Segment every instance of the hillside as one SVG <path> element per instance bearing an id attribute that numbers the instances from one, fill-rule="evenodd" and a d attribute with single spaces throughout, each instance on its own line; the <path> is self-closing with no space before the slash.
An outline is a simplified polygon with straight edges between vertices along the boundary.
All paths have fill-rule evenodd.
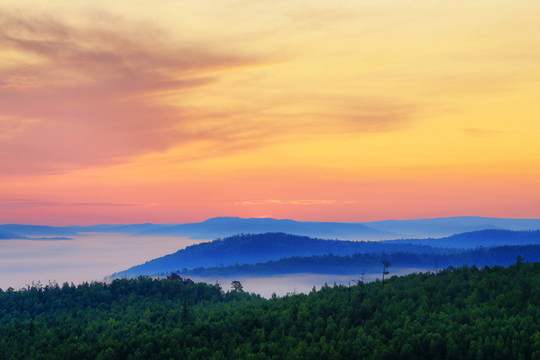
<path id="1" fill-rule="evenodd" d="M 180 224 L 165 226 L 158 226 L 136 233 L 140 235 L 162 235 L 185 236 L 202 239 L 209 239 L 234 235 L 241 233 L 283 232 L 291 234 L 315 237 L 347 239 L 357 240 L 411 238 L 445 237 L 460 233 L 491 229 L 521 231 L 540 229 L 540 219 L 511 219 L 464 216 L 462 217 L 452 217 L 428 219 L 400 220 L 387 220 L 383 221 L 350 223 L 298 221 L 285 219 L 281 220 L 269 218 L 248 218 L 226 217 L 212 218 L 199 223 Z"/>
<path id="2" fill-rule="evenodd" d="M 357 253 L 406 251 L 419 253 L 426 252 L 434 252 L 432 248 L 426 245 L 419 245 L 384 243 L 379 242 L 326 240 L 281 233 L 267 233 L 259 234 L 238 235 L 190 246 L 176 252 L 150 261 L 146 263 L 115 274 L 114 276 L 127 276 L 148 275 L 169 272 L 176 269 L 218 266 L 261 262 L 280 259 L 286 257 L 320 255 L 331 253 L 337 255 L 347 255 Z M 438 252 L 451 252 L 451 249 L 439 249 Z"/>
<path id="3" fill-rule="evenodd" d="M 398 237 L 401 235 L 390 232 L 375 229 L 360 223 L 319 222 L 297 221 L 285 219 L 281 220 L 268 218 L 251 218 L 247 219 L 235 217 L 219 217 L 209 219 L 199 223 L 182 224 L 141 231 L 137 235 L 152 235 L 187 236 L 198 239 L 210 239 L 220 237 L 226 237 L 242 233 L 249 234 L 256 234 L 268 232 L 281 232 L 296 235 L 329 238 L 354 239 L 385 239 Z"/>
<path id="4" fill-rule="evenodd" d="M 540 230 L 540 219 L 520 219 L 469 217 L 457 217 L 405 220 L 390 220 L 370 222 L 358 222 L 352 223 L 334 222 L 298 221 L 285 219 L 257 218 L 219 217 L 195 223 L 171 224 L 154 224 L 150 223 L 136 224 L 107 224 L 84 226 L 68 226 L 62 227 L 12 224 L 0 225 L 0 233 L 21 238 L 25 236 L 39 237 L 54 236 L 79 236 L 89 232 L 120 233 L 134 236 L 138 235 L 149 236 L 180 236 L 195 239 L 215 239 L 240 234 L 255 234 L 269 232 L 282 232 L 297 235 L 325 238 L 334 238 L 354 240 L 382 240 L 406 238 L 416 239 L 445 237 L 460 233 L 491 229 L 520 231 L 531 230 Z"/>
<path id="5" fill-rule="evenodd" d="M 390 274 L 399 273 L 410 273 L 412 268 L 416 271 L 433 271 L 444 268 L 453 267 L 460 267 L 465 265 L 478 267 L 499 265 L 507 266 L 515 263 L 518 255 L 525 261 L 540 262 L 540 245 L 523 245 L 521 246 L 505 246 L 486 248 L 477 248 L 448 254 L 400 252 L 384 253 L 359 253 L 345 256 L 329 255 L 314 255 L 307 257 L 293 257 L 270 261 L 262 263 L 211 267 L 186 270 L 179 269 L 172 271 L 183 276 L 193 276 L 214 278 L 219 277 L 259 277 L 289 274 L 307 273 L 312 274 L 330 274 L 341 275 L 346 274 L 357 275 L 363 273 L 376 274 L 381 275 L 382 269 L 382 260 L 390 262 L 392 266 L 388 269 Z"/>
<path id="6" fill-rule="evenodd" d="M 7 233 L 0 233 L 0 240 L 20 239 L 26 239 L 28 238 L 24 236 Z"/>
<path id="7" fill-rule="evenodd" d="M 22 291 L 0 291 L 0 358 L 13 360 L 26 359 L 190 359 L 313 359 L 322 360 L 345 359 L 491 359 L 540 359 L 540 334 L 537 321 L 540 317 L 540 263 L 520 263 L 506 268 L 499 266 L 482 268 L 468 267 L 443 271 L 438 274 L 416 274 L 363 284 L 349 286 L 325 286 L 309 293 L 264 299 L 259 296 L 237 291 L 226 292 L 218 285 L 196 284 L 184 279 L 155 280 L 146 278 L 116 280 L 109 284 L 56 285 L 28 287 Z"/>
<path id="8" fill-rule="evenodd" d="M 485 247 L 509 245 L 517 245 L 540 244 L 540 231 L 521 231 L 499 230 L 490 229 L 463 233 L 436 239 L 431 238 L 425 239 L 406 239 L 383 241 L 387 243 L 395 244 L 399 243 L 406 244 L 404 243 L 419 245 L 428 245 L 436 247 L 449 248 L 468 248 Z"/>
<path id="9" fill-rule="evenodd" d="M 174 253 L 147 262 L 115 274 L 112 276 L 128 276 L 149 275 L 181 270 L 205 267 L 218 267 L 239 264 L 252 264 L 291 257 L 308 257 L 314 255 L 345 255 L 374 253 L 378 254 L 399 252 L 417 254 L 445 254 L 458 252 L 458 248 L 465 249 L 503 245 L 511 245 L 540 244 L 540 231 L 528 231 L 485 230 L 455 235 L 440 239 L 410 239 L 383 241 L 353 241 L 325 240 L 281 233 L 274 233 L 239 235 L 187 247 Z M 415 265 L 411 262 L 409 267 L 425 267 L 424 263 Z"/>
<path id="10" fill-rule="evenodd" d="M 391 232 L 399 234 L 406 238 L 445 237 L 456 234 L 491 229 L 519 231 L 536 230 L 540 230 L 540 219 L 522 219 L 500 218 L 481 217 L 471 216 L 461 216 L 459 217 L 449 217 L 426 219 L 396 220 L 389 220 L 369 222 L 362 223 L 365 225 L 383 231 Z"/>
<path id="11" fill-rule="evenodd" d="M 36 225 L 30 225 L 8 224 L 0 225 L 0 233 L 7 233 L 12 236 L 16 236 L 19 238 L 23 238 L 26 236 L 35 236 L 39 237 L 52 236 L 73 236 L 78 235 L 76 230 L 65 227 L 42 226 Z"/>

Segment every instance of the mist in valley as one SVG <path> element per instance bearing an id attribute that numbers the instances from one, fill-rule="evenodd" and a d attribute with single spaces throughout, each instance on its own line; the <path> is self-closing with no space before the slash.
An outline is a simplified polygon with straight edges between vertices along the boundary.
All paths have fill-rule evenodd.
<path id="1" fill-rule="evenodd" d="M 336 274 L 290 274 L 262 277 L 241 276 L 233 277 L 219 277 L 215 278 L 205 277 L 188 277 L 197 282 L 205 282 L 209 284 L 213 284 L 218 283 L 224 291 L 232 290 L 231 283 L 234 279 L 240 281 L 245 292 L 259 294 L 266 298 L 270 298 L 274 293 L 278 296 L 283 296 L 302 293 L 306 294 L 313 290 L 313 286 L 317 290 L 326 285 L 331 286 L 338 285 L 353 286 L 363 278 L 366 283 L 382 278 L 382 264 L 381 267 L 381 273 L 364 273 L 340 275 Z M 413 268 L 402 268 L 390 273 L 389 276 L 398 275 L 404 275 L 417 272 L 426 272 L 433 269 Z"/>
<path id="2" fill-rule="evenodd" d="M 103 281 L 111 274 L 176 251 L 187 246 L 207 241 L 173 236 L 131 236 L 123 234 L 101 233 L 87 233 L 81 236 L 73 236 L 71 240 L 1 240 L 0 245 L 0 288 L 4 290 L 11 287 L 17 290 L 39 282 L 44 285 L 54 282 L 61 284 L 65 282 L 77 284 L 82 282 Z M 274 293 L 278 296 L 297 293 L 308 293 L 315 287 L 319 289 L 326 284 L 352 285 L 363 277 L 359 268 L 359 273 L 350 275 L 316 274 L 290 274 L 262 277 L 239 276 L 235 277 L 206 277 L 186 276 L 197 282 L 205 282 L 211 284 L 219 283 L 224 291 L 229 291 L 233 280 L 240 280 L 246 292 L 256 293 L 268 298 Z M 364 274 L 364 281 L 372 281 L 381 277 L 380 273 Z M 409 269 L 405 271 L 396 269 L 392 275 L 421 271 L 423 269 Z"/>
<path id="3" fill-rule="evenodd" d="M 76 284 L 87 281 L 103 281 L 105 277 L 113 273 L 150 260 L 176 251 L 187 246 L 199 243 L 206 240 L 195 240 L 184 237 L 162 236 L 130 236 L 122 234 L 100 233 L 88 233 L 81 236 L 72 236 L 72 240 L 0 240 L 0 287 L 4 290 L 10 287 L 18 289 L 39 281 L 44 285 L 54 280 L 60 284 L 67 282 Z"/>

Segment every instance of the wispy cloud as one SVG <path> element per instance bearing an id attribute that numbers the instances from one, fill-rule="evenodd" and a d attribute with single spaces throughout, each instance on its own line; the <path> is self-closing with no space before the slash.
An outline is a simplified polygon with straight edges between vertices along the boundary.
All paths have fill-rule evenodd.
<path id="1" fill-rule="evenodd" d="M 0 80 L 0 88 L 21 88 L 36 87 L 40 85 L 32 79 L 27 77 L 21 76 L 7 76 L 4 80 Z"/>
<path id="2" fill-rule="evenodd" d="M 337 133 L 346 134 L 387 131 L 403 126 L 411 117 L 415 107 L 393 99 L 363 98 L 351 96 L 343 97 L 312 93 L 292 92 L 276 97 L 263 92 L 257 102 L 226 108 L 194 108 L 183 104 L 180 96 L 174 106 L 163 103 L 161 95 L 189 93 L 220 82 L 220 72 L 283 61 L 279 56 L 244 54 L 209 43 L 179 43 L 157 26 L 136 24 L 103 12 L 93 17 L 91 26 L 71 25 L 49 14 L 32 15 L 28 13 L 3 11 L 0 16 L 0 46 L 31 60 L 24 62 L 19 59 L 0 68 L 0 160 L 3 176 L 11 174 L 31 174 L 67 172 L 74 169 L 123 163 L 138 155 L 165 151 L 195 142 L 212 143 L 202 152 L 186 155 L 187 159 L 216 156 L 267 145 L 291 135 L 305 136 Z M 249 83 L 246 88 L 256 88 L 257 84 Z"/>
<path id="3" fill-rule="evenodd" d="M 36 16 L 16 14 L 5 11 L 0 16 L 0 46 L 30 58 L 31 62 L 17 61 L 0 68 L 0 159 L 3 175 L 14 173 L 60 172 L 79 167 L 113 164 L 135 155 L 165 150 L 175 145 L 192 141 L 194 136 L 205 136 L 181 130 L 197 119 L 189 116 L 182 108 L 162 105 L 153 100 L 153 96 L 164 92 L 185 91 L 206 85 L 219 80 L 208 73 L 220 69 L 228 69 L 256 63 L 258 59 L 214 50 L 206 44 L 179 45 L 157 28 L 127 22 L 120 18 L 103 17 L 91 27 L 72 26 L 47 15 Z"/>
<path id="4" fill-rule="evenodd" d="M 268 204 L 291 205 L 328 205 L 349 204 L 356 203 L 356 201 L 348 200 L 342 201 L 344 200 L 322 200 L 318 199 L 302 200 L 287 200 L 269 199 L 264 200 L 243 201 L 239 204 L 244 205 L 264 205 Z"/>
<path id="5" fill-rule="evenodd" d="M 0 209 L 18 209 L 22 208 L 45 207 L 128 207 L 151 206 L 146 204 L 123 203 L 93 202 L 66 202 L 46 201 L 42 201 L 23 199 L 4 199 L 0 201 Z"/>
<path id="6" fill-rule="evenodd" d="M 496 136 L 501 134 L 501 132 L 492 130 L 475 128 L 468 128 L 466 129 L 462 129 L 463 132 L 471 136 L 476 137 L 491 137 Z"/>

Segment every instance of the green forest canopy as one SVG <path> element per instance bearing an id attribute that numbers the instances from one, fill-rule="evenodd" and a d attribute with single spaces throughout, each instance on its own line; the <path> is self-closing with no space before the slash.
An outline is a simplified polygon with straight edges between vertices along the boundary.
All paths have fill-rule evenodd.
<path id="1" fill-rule="evenodd" d="M 114 280 L 110 283 L 85 283 L 78 286 L 65 284 L 29 287 L 19 291 L 0 291 L 0 359 L 167 359 L 174 358 L 197 359 L 337 359 L 350 358 L 383 359 L 407 358 L 418 359 L 540 359 L 540 332 L 537 320 L 540 316 L 540 263 L 524 263 L 520 258 L 517 263 L 506 268 L 501 266 L 467 267 L 386 279 L 384 285 L 380 281 L 350 286 L 326 286 L 308 293 L 265 299 L 257 295 L 238 291 L 225 291 L 218 285 L 191 282 L 176 276 L 160 280 L 144 277 Z"/>

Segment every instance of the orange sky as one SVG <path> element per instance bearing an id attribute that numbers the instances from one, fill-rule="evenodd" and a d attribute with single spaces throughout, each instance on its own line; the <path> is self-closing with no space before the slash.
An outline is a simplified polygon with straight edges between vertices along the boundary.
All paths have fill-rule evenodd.
<path id="1" fill-rule="evenodd" d="M 48 1 L 22 0 L 0 6 L 0 223 L 75 224 L 155 222 L 159 223 L 200 221 L 213 216 L 271 217 L 301 220 L 358 221 L 466 215 L 540 218 L 540 34 L 538 1 L 365 1 L 176 1 Z"/>

